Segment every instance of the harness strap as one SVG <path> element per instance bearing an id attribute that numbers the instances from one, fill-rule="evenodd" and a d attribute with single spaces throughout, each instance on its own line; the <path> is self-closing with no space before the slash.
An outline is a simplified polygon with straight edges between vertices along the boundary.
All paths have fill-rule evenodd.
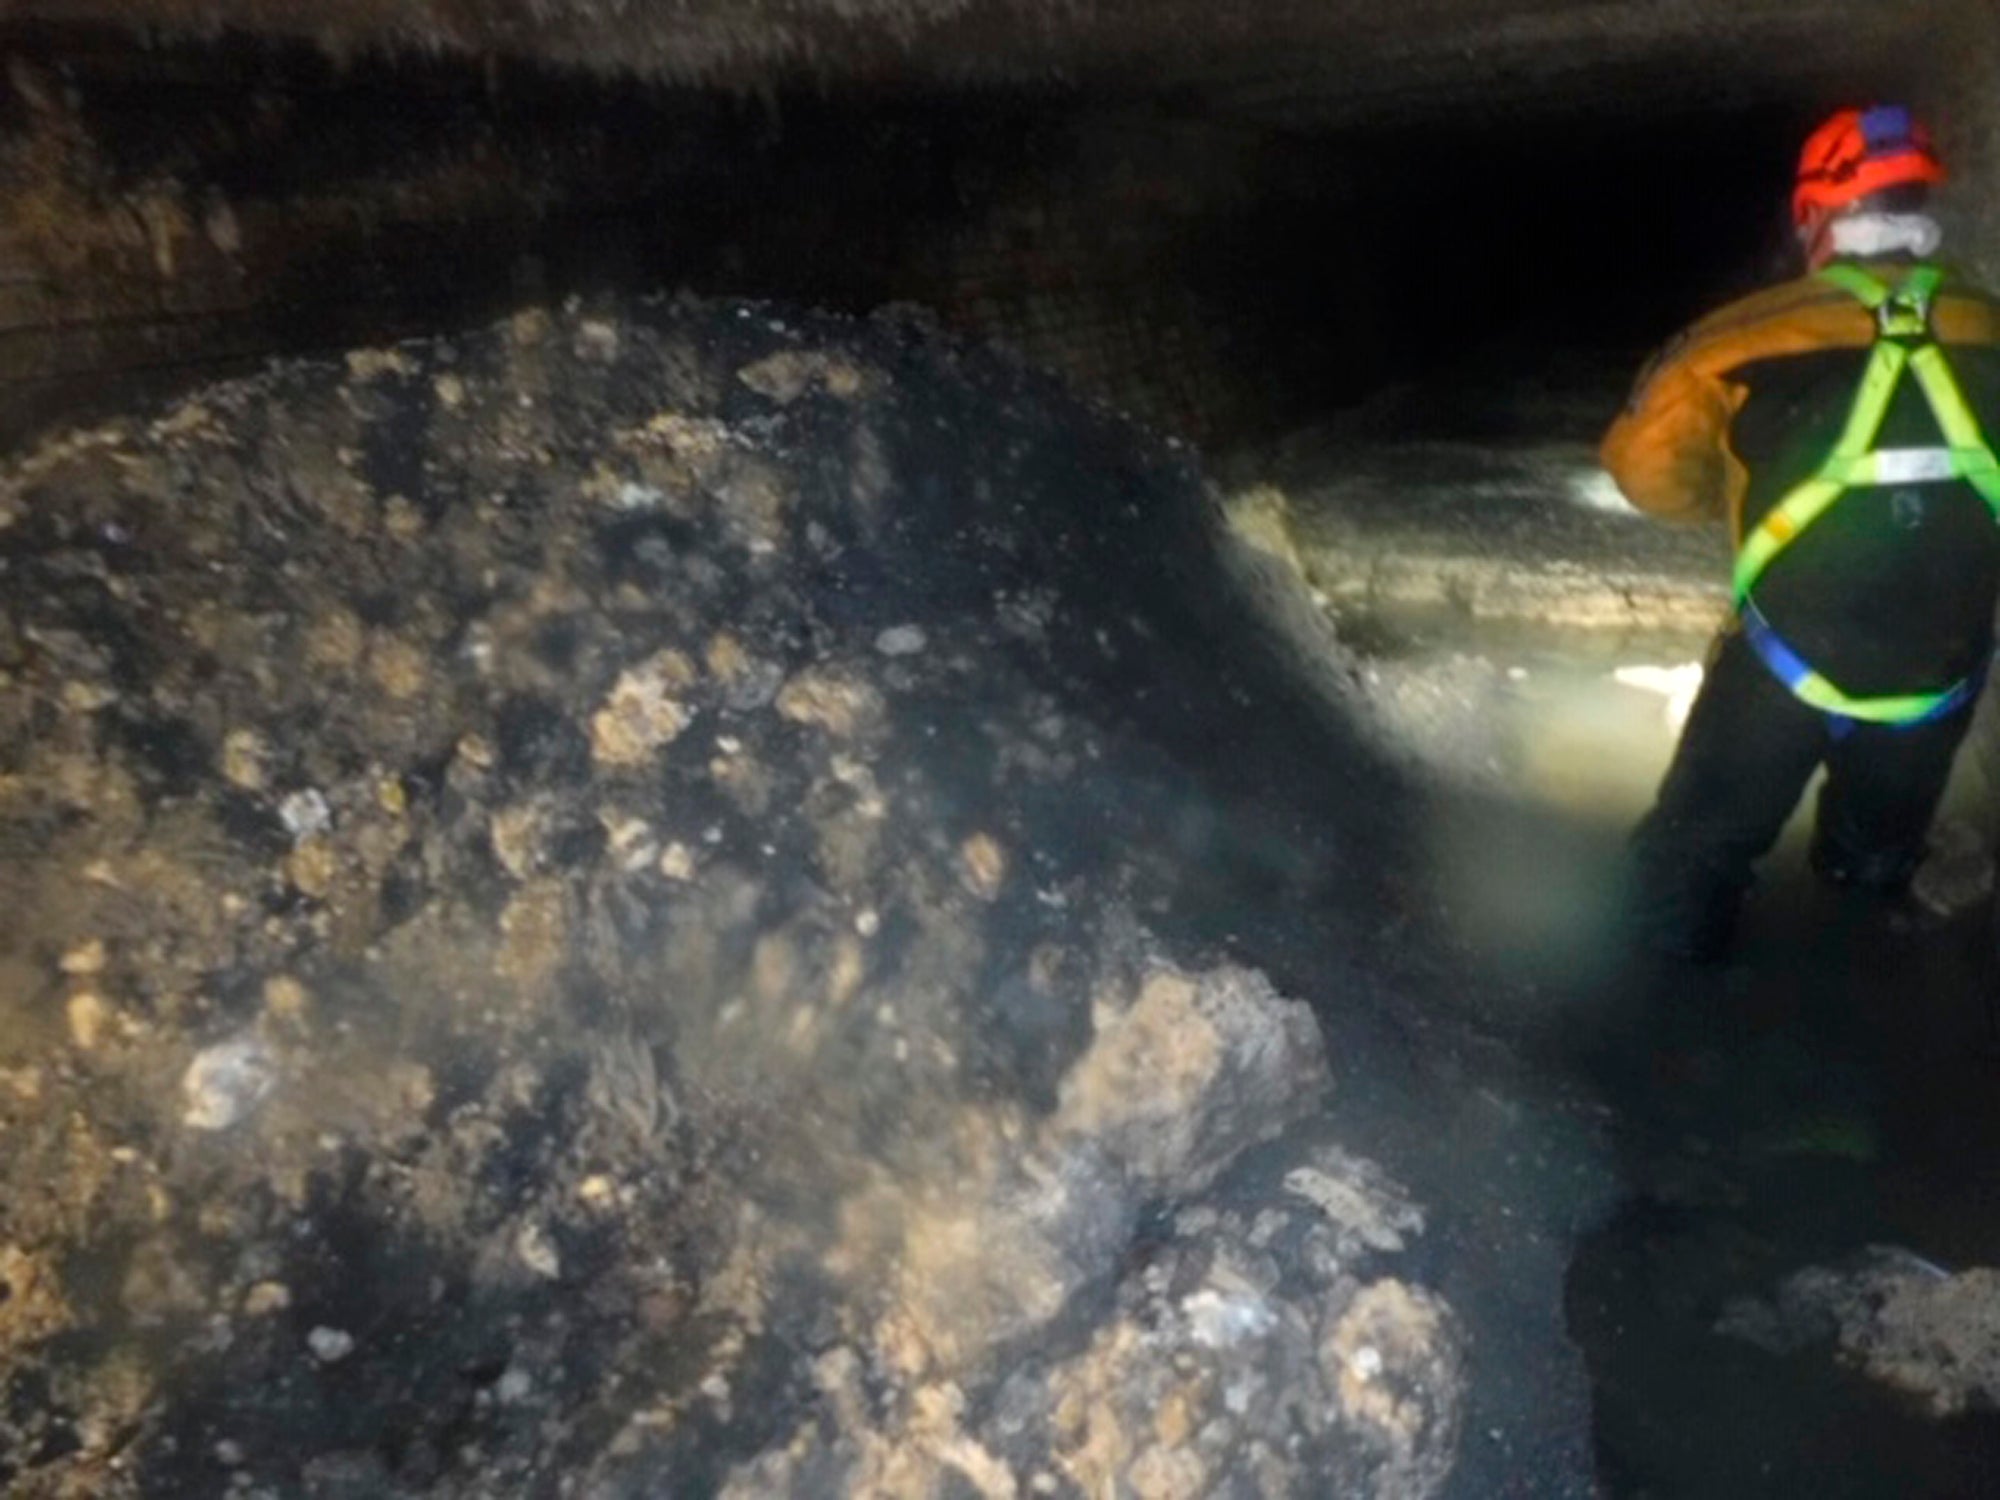
<path id="1" fill-rule="evenodd" d="M 1744 540 L 1738 552 L 1732 582 L 1738 606 L 1747 601 L 1751 587 L 1777 555 L 1849 489 L 1848 470 L 1868 458 L 1911 355 L 1907 347 L 1892 341 L 1876 342 L 1845 426 L 1819 470 L 1788 493 Z"/>
<path id="2" fill-rule="evenodd" d="M 1746 641 L 1766 666 L 1797 698 L 1833 718 L 1908 728 L 1947 717 L 1976 697 L 1982 684 L 1981 677 L 1967 677 L 1937 692 L 1869 698 L 1852 698 L 1811 667 L 1777 633 L 1754 603 L 1746 603 L 1741 615 Z"/>
<path id="3" fill-rule="evenodd" d="M 1981 680 L 1970 677 L 1937 692 L 1873 698 L 1851 697 L 1811 667 L 1779 637 L 1751 599 L 1751 589 L 1778 554 L 1852 488 L 1959 480 L 1973 487 L 2000 521 L 2000 466 L 1940 346 L 1930 335 L 1930 309 L 1943 274 L 1935 267 L 1919 267 L 1894 289 L 1855 266 L 1837 263 L 1820 272 L 1822 279 L 1849 292 L 1876 314 L 1879 330 L 1843 429 L 1817 470 L 1780 499 L 1740 544 L 1731 583 L 1750 646 L 1786 687 L 1807 704 L 1839 719 L 1908 726 L 1944 717 L 1977 695 Z M 1915 378 L 1945 441 L 1940 447 L 1880 449 L 1875 443 L 1905 372 Z"/>
<path id="4" fill-rule="evenodd" d="M 1908 326 L 1884 327 L 1883 332 L 1891 336 L 1921 336 L 1927 332 L 1929 305 L 1943 280 L 1942 272 L 1934 266 L 1917 266 L 1895 289 L 1852 263 L 1833 262 L 1819 272 L 1820 279 L 1846 290 L 1870 310 L 1879 313 L 1892 304 L 1903 305 L 1895 317 Z"/>
<path id="5" fill-rule="evenodd" d="M 1912 352 L 1908 365 L 1925 395 L 1949 447 L 1953 477 L 1969 483 L 2000 519 L 2000 463 L 1986 439 L 1940 346 L 1929 342 Z"/>

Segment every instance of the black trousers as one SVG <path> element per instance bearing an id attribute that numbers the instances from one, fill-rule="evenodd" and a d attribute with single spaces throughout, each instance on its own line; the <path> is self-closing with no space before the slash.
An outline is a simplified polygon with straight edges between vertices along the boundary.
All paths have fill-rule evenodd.
<path id="1" fill-rule="evenodd" d="M 1720 642 L 1653 808 L 1633 833 L 1638 934 L 1655 949 L 1690 957 L 1713 957 L 1726 948 L 1757 860 L 1770 850 L 1816 768 L 1826 766 L 1811 849 L 1814 868 L 1833 881 L 1892 891 L 1904 886 L 1923 856 L 1927 830 L 1972 715 L 1970 706 L 1933 723 L 1901 728 L 1856 724 L 1837 736 L 1830 719 L 1795 698 L 1761 662 L 1738 632 Z"/>

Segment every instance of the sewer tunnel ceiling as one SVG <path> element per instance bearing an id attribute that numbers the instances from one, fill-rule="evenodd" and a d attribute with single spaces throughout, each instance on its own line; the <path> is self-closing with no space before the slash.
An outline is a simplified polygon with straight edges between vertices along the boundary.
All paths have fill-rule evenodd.
<path id="1" fill-rule="evenodd" d="M 1183 102 L 1191 109 L 1264 125 L 1310 128 L 1443 115 L 1457 108 L 1708 109 L 1751 101 L 1917 85 L 1947 69 L 1962 28 L 1976 24 L 1975 6 L 1965 0 L 1563 0 L 804 0 L 15 0 L 0 16 L 18 25 L 91 23 L 168 40 L 240 34 L 311 40 L 338 56 L 415 50 L 525 59 L 676 83 L 756 88 L 793 83 L 894 83 L 917 87 L 1048 86 Z"/>

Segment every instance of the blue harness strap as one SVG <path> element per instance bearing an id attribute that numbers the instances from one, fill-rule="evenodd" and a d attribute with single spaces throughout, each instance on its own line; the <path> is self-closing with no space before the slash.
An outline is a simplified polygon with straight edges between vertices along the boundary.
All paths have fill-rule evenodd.
<path id="1" fill-rule="evenodd" d="M 1745 639 L 1764 665 L 1796 696 L 1814 675 L 1813 669 L 1778 634 L 1754 602 L 1746 599 L 1739 608 Z M 1910 728 L 1944 719 L 1966 707 L 1980 695 L 1986 674 L 1982 669 L 1956 683 L 1918 716 L 1878 722 L 1885 728 Z M 1822 710 L 1834 738 L 1842 738 L 1863 721 L 1838 713 Z"/>

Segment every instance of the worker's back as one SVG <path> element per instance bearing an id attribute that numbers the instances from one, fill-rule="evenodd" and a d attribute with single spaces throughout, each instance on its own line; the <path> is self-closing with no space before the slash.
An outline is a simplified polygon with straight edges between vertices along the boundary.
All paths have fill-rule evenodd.
<path id="1" fill-rule="evenodd" d="M 1991 650 L 1996 593 L 2000 593 L 2000 528 L 1988 503 L 1964 480 L 1945 478 L 1850 489 L 1776 558 L 1757 584 L 1758 605 L 1800 655 L 1851 694 L 1866 697 L 1934 687 L 1978 673 Z M 1746 393 L 1730 428 L 1730 445 L 1748 473 L 1740 520 L 1745 535 L 1797 486 L 1812 475 L 1841 436 L 1869 361 L 1867 348 L 1838 345 L 1753 359 L 1735 368 L 1730 378 Z M 1933 324 L 1966 403 L 1989 434 L 2000 430 L 2000 304 L 1948 282 Z M 1896 390 L 1874 446 L 1887 450 L 1936 449 L 1945 440 L 1921 385 L 1906 375 Z M 1850 302 L 1854 315 L 1873 321 L 1867 311 Z"/>
<path id="2" fill-rule="evenodd" d="M 1649 368 L 1603 443 L 1605 465 L 1634 506 L 1670 519 L 1726 521 L 1735 540 L 1734 619 L 1719 639 L 1654 807 L 1634 832 L 1634 934 L 1661 954 L 1709 960 L 1727 951 L 1745 893 L 1815 771 L 1825 768 L 1814 821 L 1811 863 L 1828 880 L 1896 896 L 1922 859 L 1929 824 L 1988 670 L 2000 573 L 2000 468 L 1988 436 L 2000 433 L 2000 304 L 1933 267 L 1944 231 L 1927 211 L 1930 191 L 1946 177 L 1927 130 L 1899 105 L 1839 110 L 1808 138 L 1800 156 L 1791 211 L 1809 276 L 1729 305 L 1677 338 Z"/>
<path id="3" fill-rule="evenodd" d="M 1687 498 L 1726 519 L 1739 541 L 1825 461 L 1849 421 L 1877 333 L 1876 316 L 1849 292 L 1814 276 L 1763 291 L 1710 314 L 1669 347 L 1641 383 L 1635 403 L 1605 440 L 1606 461 L 1642 508 L 1685 514 Z M 1991 647 L 1996 592 L 2000 592 L 2000 531 L 1991 508 L 1968 483 L 1946 478 L 1851 489 L 1786 546 L 1757 582 L 1757 605 L 1803 658 L 1855 696 L 1888 695 L 1935 687 L 1979 672 Z M 2000 432 L 2000 303 L 1953 277 L 1935 297 L 1931 325 L 1970 408 L 1988 432 Z M 1945 439 L 1920 383 L 1902 379 L 1873 446 L 1884 449 L 1936 449 Z M 1693 483 L 1690 456 L 1706 447 L 1716 458 L 1706 483 Z M 1907 264 L 1861 264 L 1890 286 L 1909 273 Z"/>

